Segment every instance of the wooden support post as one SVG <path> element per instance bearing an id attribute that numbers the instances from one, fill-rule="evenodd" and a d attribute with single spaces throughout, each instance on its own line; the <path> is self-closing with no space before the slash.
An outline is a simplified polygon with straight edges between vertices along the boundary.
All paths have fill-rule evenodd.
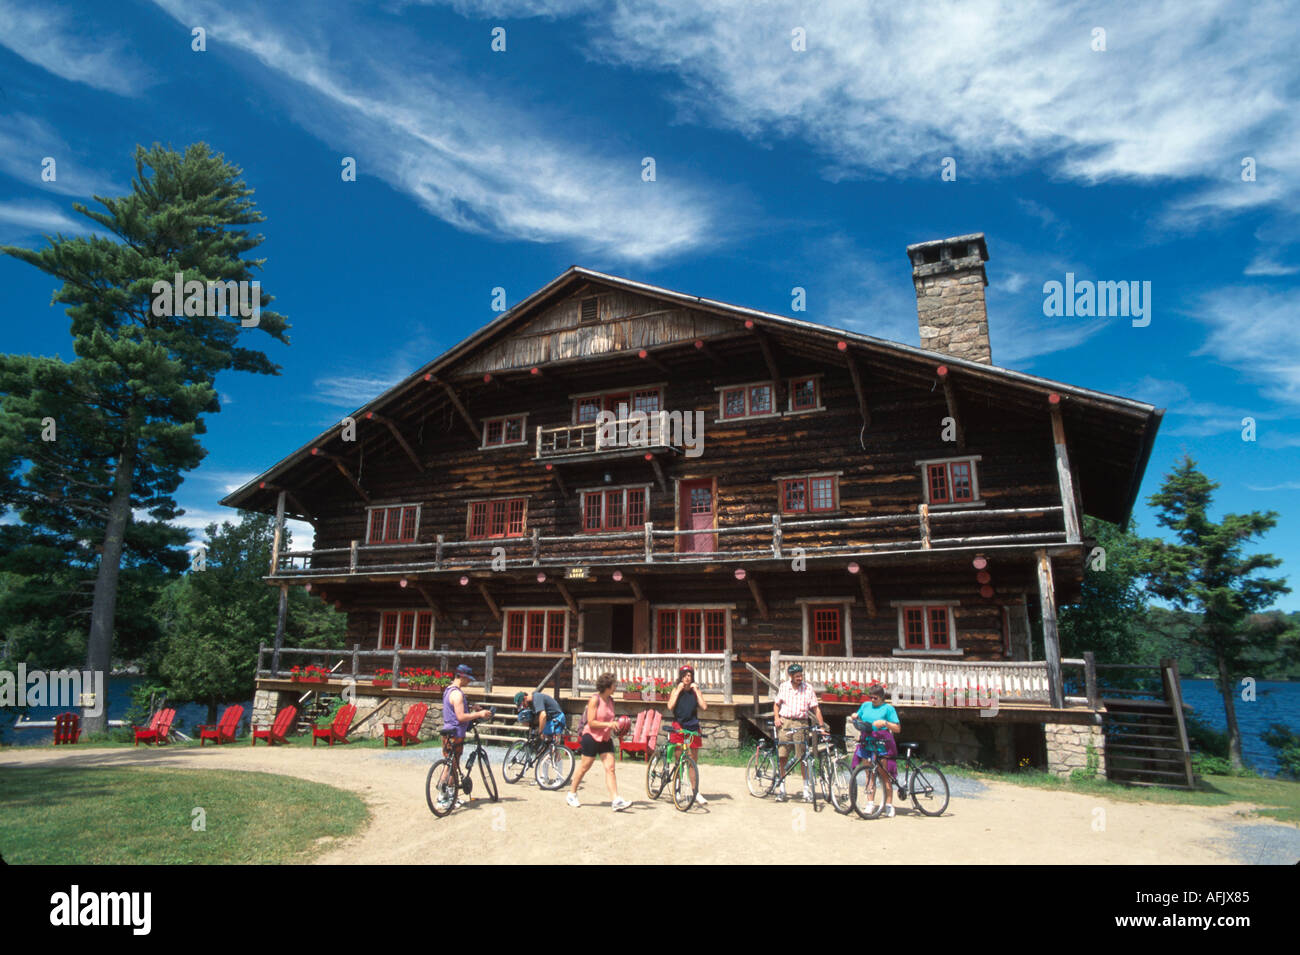
<path id="1" fill-rule="evenodd" d="M 863 380 L 856 359 L 850 354 L 847 358 L 847 363 L 854 387 L 858 402 L 860 411 L 864 421 L 864 425 L 869 428 L 871 424 L 871 416 Z"/>
<path id="2" fill-rule="evenodd" d="M 398 688 L 399 684 L 401 670 L 400 669 L 400 647 L 395 646 L 393 652 L 391 664 L 392 668 L 392 689 Z"/>
<path id="3" fill-rule="evenodd" d="M 578 606 L 563 580 L 555 580 L 556 587 L 567 606 L 572 613 L 578 614 Z"/>
<path id="4" fill-rule="evenodd" d="M 532 558 L 532 566 L 537 568 L 540 564 L 540 528 L 533 526 L 531 536 Z"/>
<path id="5" fill-rule="evenodd" d="M 625 575 L 625 578 L 629 584 L 636 600 L 644 602 L 646 598 L 642 587 L 638 579 L 629 575 Z"/>
<path id="6" fill-rule="evenodd" d="M 774 557 L 778 559 L 782 557 L 782 536 L 781 516 L 778 512 L 771 515 L 772 527 L 772 552 Z"/>
<path id="7" fill-rule="evenodd" d="M 264 669 L 263 664 L 263 658 L 266 650 L 265 643 L 260 640 L 259 646 L 255 677 L 260 677 Z"/>
<path id="8" fill-rule="evenodd" d="M 769 610 L 758 582 L 756 574 L 751 573 L 746 576 L 746 582 L 753 597 L 762 619 L 769 619 Z"/>
<path id="9" fill-rule="evenodd" d="M 667 493 L 668 490 L 667 479 L 657 455 L 650 455 L 650 462 L 658 484 L 662 492 Z"/>
<path id="10" fill-rule="evenodd" d="M 435 570 L 440 570 L 443 559 L 444 545 L 444 534 L 437 534 L 435 541 Z"/>
<path id="11" fill-rule="evenodd" d="M 279 568 L 279 559 L 283 536 L 285 514 L 286 492 L 282 490 L 278 494 L 270 566 L 270 575 L 275 577 Z"/>
<path id="12" fill-rule="evenodd" d="M 498 622 L 503 618 L 500 610 L 494 599 L 488 590 L 486 584 L 480 581 L 477 585 L 479 591 L 483 597 L 494 617 Z"/>
<path id="13" fill-rule="evenodd" d="M 358 566 L 358 556 L 359 540 L 353 539 L 350 543 L 350 551 L 349 564 L 350 572 L 355 573 Z"/>
<path id="14" fill-rule="evenodd" d="M 949 416 L 953 419 L 955 426 L 956 445 L 960 449 L 965 450 L 965 437 L 955 393 L 947 366 L 941 364 L 937 369 L 937 373 L 943 388 Z"/>
<path id="15" fill-rule="evenodd" d="M 865 567 L 859 570 L 858 577 L 866 609 L 869 616 L 874 617 L 877 615 L 877 607 L 867 571 Z"/>
<path id="16" fill-rule="evenodd" d="M 734 666 L 733 654 L 729 651 L 724 651 L 724 703 L 729 704 L 733 703 L 733 664 Z"/>
<path id="17" fill-rule="evenodd" d="M 552 470 L 552 475 L 558 489 L 565 500 L 569 499 L 571 495 L 569 490 L 559 470 Z"/>
<path id="18" fill-rule="evenodd" d="M 449 654 L 450 648 L 445 642 L 440 649 L 440 669 L 444 672 L 450 672 L 450 658 Z"/>
<path id="19" fill-rule="evenodd" d="M 781 662 L 781 651 L 773 649 L 770 654 L 769 681 L 775 685 L 779 686 L 781 682 L 780 670 Z"/>
<path id="20" fill-rule="evenodd" d="M 492 692 L 494 675 L 494 654 L 495 648 L 493 644 L 489 643 L 485 647 L 484 683 L 486 692 Z"/>
<path id="21" fill-rule="evenodd" d="M 1083 655 L 1085 663 L 1085 690 L 1090 708 L 1095 711 L 1100 709 L 1100 698 L 1096 675 L 1095 655 L 1093 651 L 1085 651 Z"/>
<path id="22" fill-rule="evenodd" d="M 927 550 L 931 548 L 929 517 L 929 509 L 927 504 L 922 504 L 918 506 L 918 511 L 920 520 L 921 542 L 921 548 Z"/>
<path id="23" fill-rule="evenodd" d="M 571 692 L 572 696 L 577 697 L 579 693 L 578 649 L 571 650 Z M 581 614 L 579 617 L 579 627 L 581 631 Z"/>
<path id="24" fill-rule="evenodd" d="M 482 442 L 482 436 L 478 427 L 459 397 L 449 383 L 435 379 L 427 373 L 424 379 L 436 385 L 440 385 L 476 443 Z"/>
<path id="25" fill-rule="evenodd" d="M 351 657 L 351 675 L 354 685 L 359 674 L 359 652 L 360 644 L 354 642 Z"/>
<path id="26" fill-rule="evenodd" d="M 1048 670 L 1049 692 L 1051 705 L 1056 708 L 1063 708 L 1064 702 L 1057 623 L 1057 613 L 1053 574 L 1050 558 L 1044 549 L 1036 552 L 1037 569 L 1046 661 Z"/>
<path id="27" fill-rule="evenodd" d="M 281 584 L 279 597 L 277 623 L 272 654 L 271 673 L 273 678 L 277 677 L 279 669 L 280 653 L 283 643 L 287 614 L 288 592 L 288 584 Z"/>
<path id="28" fill-rule="evenodd" d="M 644 563 L 652 563 L 654 559 L 653 552 L 653 523 L 647 520 L 644 526 Z"/>
<path id="29" fill-rule="evenodd" d="M 1068 543 L 1079 543 L 1081 539 L 1081 529 L 1073 479 L 1065 435 L 1059 395 L 1053 393 L 1049 398 L 1051 410 L 1051 419 L 1058 477 L 1063 510 L 1066 539 Z"/>
<path id="30" fill-rule="evenodd" d="M 314 447 L 310 453 L 314 456 L 318 456 L 332 461 L 339 472 L 348 482 L 365 502 L 369 504 L 371 500 L 370 496 L 362 487 L 340 457 L 323 451 L 318 447 Z"/>

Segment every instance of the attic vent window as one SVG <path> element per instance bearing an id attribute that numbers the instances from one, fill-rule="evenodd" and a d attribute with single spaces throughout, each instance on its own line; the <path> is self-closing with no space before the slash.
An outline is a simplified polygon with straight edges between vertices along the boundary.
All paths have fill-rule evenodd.
<path id="1" fill-rule="evenodd" d="M 930 248 L 923 251 L 923 259 L 925 264 L 934 264 L 940 262 L 941 252 L 940 248 Z"/>
<path id="2" fill-rule="evenodd" d="M 580 324 L 586 324 L 594 323 L 598 321 L 597 297 L 591 297 L 581 300 L 580 309 Z"/>

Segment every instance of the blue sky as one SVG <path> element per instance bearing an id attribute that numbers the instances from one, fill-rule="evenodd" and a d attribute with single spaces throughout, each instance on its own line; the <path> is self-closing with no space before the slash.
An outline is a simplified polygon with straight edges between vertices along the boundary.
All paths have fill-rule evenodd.
<path id="1" fill-rule="evenodd" d="M 1148 402 L 1169 409 L 1142 490 L 1143 502 L 1185 451 L 1219 484 L 1218 510 L 1278 510 L 1282 520 L 1264 543 L 1300 591 L 1300 530 L 1293 507 L 1300 487 L 1300 109 L 1300 22 L 1286 3 L 932 3 L 917 5 L 823 2 L 488 0 L 382 4 L 145 2 L 31 4 L 0 0 L 0 242 L 36 245 L 44 233 L 87 231 L 70 204 L 129 188 L 135 144 L 207 142 L 242 168 L 266 217 L 263 284 L 292 324 L 289 348 L 247 332 L 284 370 L 279 378 L 229 374 L 218 380 L 224 411 L 208 420 L 207 459 L 177 493 L 190 527 L 233 516 L 216 500 L 487 321 L 494 286 L 513 304 L 574 263 L 714 298 L 790 315 L 792 286 L 807 288 L 808 319 L 918 345 L 907 243 L 983 230 L 989 239 L 988 300 L 995 363 Z M 6 257 L 4 351 L 72 356 L 66 316 L 49 307 L 50 279 Z M 1152 321 L 1044 316 L 1044 282 L 1078 279 L 1150 281 Z M 1159 530 L 1144 502 L 1136 512 L 1142 534 Z M 342 157 L 357 159 L 357 181 L 341 180 Z M 41 181 L 42 158 L 57 159 L 57 181 Z M 1242 418 L 1256 419 L 1257 440 L 1242 440 Z M 206 51 L 192 50 L 194 27 L 205 30 Z M 654 157 L 655 181 L 642 180 L 643 158 Z M 940 178 L 945 157 L 955 160 L 956 180 Z M 493 29 L 504 28 L 505 51 L 492 50 Z M 1300 610 L 1300 592 L 1277 605 Z"/>

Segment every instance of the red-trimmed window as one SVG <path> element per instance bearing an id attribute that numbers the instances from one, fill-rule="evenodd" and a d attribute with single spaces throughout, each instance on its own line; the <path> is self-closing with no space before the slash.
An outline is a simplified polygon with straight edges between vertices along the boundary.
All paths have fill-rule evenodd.
<path id="1" fill-rule="evenodd" d="M 565 610 L 544 609 L 508 610 L 505 615 L 505 650 L 509 652 L 553 652 L 560 653 L 564 651 L 567 614 Z"/>
<path id="2" fill-rule="evenodd" d="M 470 540 L 522 536 L 526 529 L 526 499 L 517 499 L 477 502 L 471 503 L 468 524 L 468 536 Z"/>
<path id="3" fill-rule="evenodd" d="M 658 614 L 657 639 L 659 653 L 678 653 L 678 616 L 676 611 L 670 610 L 659 610 Z"/>
<path id="4" fill-rule="evenodd" d="M 837 476 L 823 476 L 802 478 L 786 479 L 781 482 L 780 501 L 783 514 L 798 514 L 834 511 L 838 506 Z"/>
<path id="5" fill-rule="evenodd" d="M 681 653 L 701 652 L 701 614 L 699 610 L 682 610 L 681 615 Z"/>
<path id="6" fill-rule="evenodd" d="M 902 613 L 903 648 L 909 650 L 948 650 L 953 648 L 950 608 L 944 605 L 935 606 L 909 606 L 900 608 Z"/>
<path id="7" fill-rule="evenodd" d="M 582 491 L 582 527 L 585 532 L 628 530 L 644 527 L 647 501 L 645 488 L 615 488 L 617 489 Z"/>
<path id="8" fill-rule="evenodd" d="M 391 507 L 372 508 L 369 512 L 369 527 L 366 540 L 370 544 L 393 543 L 410 543 L 416 541 L 418 520 L 418 508 L 413 505 L 400 505 Z"/>
<path id="9" fill-rule="evenodd" d="M 926 466 L 926 474 L 929 504 L 965 503 L 976 501 L 974 463 L 971 459 L 958 461 L 934 463 Z"/>
<path id="10" fill-rule="evenodd" d="M 746 389 L 742 388 L 724 390 L 722 397 L 723 418 L 738 418 L 747 416 L 746 397 Z"/>
<path id="11" fill-rule="evenodd" d="M 721 413 L 723 418 L 739 418 L 753 416 L 770 415 L 776 413 L 773 404 L 773 389 L 770 383 L 757 384 L 724 389 L 721 393 Z"/>
<path id="12" fill-rule="evenodd" d="M 596 421 L 602 406 L 601 398 L 597 395 L 576 399 L 575 405 L 575 416 L 577 424 L 592 423 Z"/>
<path id="13" fill-rule="evenodd" d="M 770 414 L 774 412 L 773 401 L 773 390 L 770 384 L 753 385 L 748 389 L 749 407 L 749 414 L 754 415 Z"/>
<path id="14" fill-rule="evenodd" d="M 650 414 L 659 412 L 662 407 L 662 395 L 661 388 L 651 388 L 635 389 L 631 391 L 616 391 L 595 395 L 584 396 L 574 399 L 574 419 L 576 424 L 595 423 L 601 410 L 608 410 L 618 415 L 621 407 L 626 407 L 627 411 L 640 411 Z"/>
<path id="15" fill-rule="evenodd" d="M 519 415 L 490 419 L 486 419 L 483 424 L 484 431 L 483 442 L 483 447 L 491 447 L 521 444 L 525 443 L 525 415 Z"/>
<path id="16" fill-rule="evenodd" d="M 382 613 L 379 641 L 379 649 L 432 649 L 433 615 L 428 611 L 389 611 Z"/>
<path id="17" fill-rule="evenodd" d="M 723 653 L 726 649 L 726 610 L 705 610 L 704 615 L 704 649 L 706 653 Z"/>
<path id="18" fill-rule="evenodd" d="M 808 610 L 810 616 L 811 630 L 814 643 L 820 645 L 839 645 L 842 641 L 842 607 L 837 605 L 810 606 Z"/>
<path id="19" fill-rule="evenodd" d="M 790 406 L 792 410 L 810 410 L 820 407 L 820 400 L 818 379 L 813 377 L 790 379 Z"/>

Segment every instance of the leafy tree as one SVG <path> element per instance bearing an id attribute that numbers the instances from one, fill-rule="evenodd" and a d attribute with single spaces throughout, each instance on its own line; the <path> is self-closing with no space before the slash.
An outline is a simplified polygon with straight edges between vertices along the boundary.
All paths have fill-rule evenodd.
<path id="1" fill-rule="evenodd" d="M 159 282 L 236 282 L 252 281 L 264 261 L 241 258 L 263 240 L 242 227 L 264 221 L 239 170 L 200 142 L 180 153 L 160 146 L 135 149 L 136 175 L 131 193 L 119 198 L 95 197 L 103 210 L 72 207 L 109 235 L 47 237 L 47 247 L 36 250 L 7 246 L 0 249 L 61 281 L 52 301 L 67 306 L 76 360 L 5 355 L 0 361 L 0 399 L 5 413 L 0 431 L 0 512 L 14 510 L 29 530 L 26 545 L 45 552 L 44 567 L 71 553 L 94 571 L 86 635 L 86 667 L 109 675 L 124 569 L 151 561 L 174 573 L 181 539 L 167 524 L 181 513 L 171 495 L 205 454 L 198 439 L 206 431 L 201 415 L 220 411 L 214 377 L 226 369 L 274 375 L 278 370 L 262 352 L 238 346 L 242 324 L 238 314 L 208 314 L 198 298 L 178 315 L 155 315 L 154 294 Z M 255 328 L 284 343 L 287 326 L 282 316 L 263 307 Z M 47 597 L 70 582 L 51 579 L 32 586 Z M 87 732 L 102 731 L 106 717 L 84 716 Z M 132 517 L 136 511 L 149 515 L 143 524 Z"/>
<path id="2" fill-rule="evenodd" d="M 1161 490 L 1149 499 L 1152 506 L 1158 508 L 1157 523 L 1173 531 L 1176 541 L 1148 540 L 1143 550 L 1149 592 L 1181 609 L 1191 608 L 1201 618 L 1188 634 L 1189 641 L 1213 654 L 1218 676 L 1218 685 L 1224 700 L 1229 742 L 1229 760 L 1234 770 L 1242 767 L 1240 732 L 1236 717 L 1234 672 L 1241 672 L 1241 663 L 1277 637 L 1248 626 L 1250 615 L 1261 611 L 1289 589 L 1282 578 L 1255 577 L 1255 571 L 1280 566 L 1281 560 L 1269 554 L 1244 555 L 1244 546 L 1276 525 L 1276 513 L 1226 514 L 1221 522 L 1213 523 L 1208 514 L 1216 485 L 1198 470 L 1189 455 L 1168 475 Z"/>
<path id="3" fill-rule="evenodd" d="M 1300 736 L 1292 729 L 1283 724 L 1274 723 L 1261 736 L 1262 740 L 1276 751 L 1279 764 L 1279 776 L 1300 780 Z"/>
<path id="4" fill-rule="evenodd" d="M 193 571 L 169 585 L 159 599 L 156 614 L 165 633 L 157 668 L 174 702 L 200 702 L 209 705 L 208 723 L 216 722 L 218 704 L 247 700 L 253 691 L 258 645 L 271 640 L 278 618 L 278 590 L 261 579 L 269 566 L 274 527 L 272 516 L 240 511 L 240 524 L 210 524 L 206 529 L 208 544 L 205 571 Z M 300 588 L 291 588 L 286 623 L 286 644 L 324 648 L 342 646 L 347 618 Z M 285 528 L 284 548 L 291 546 L 290 532 Z"/>
<path id="5" fill-rule="evenodd" d="M 1139 639 L 1139 623 L 1146 608 L 1141 583 L 1141 541 L 1132 533 L 1132 526 L 1122 529 L 1116 525 L 1090 517 L 1085 517 L 1084 529 L 1085 537 L 1094 540 L 1104 553 L 1104 570 L 1098 560 L 1090 560 L 1082 585 L 1080 603 L 1061 608 L 1059 623 L 1062 657 L 1080 657 L 1084 651 L 1092 651 L 1099 663 L 1128 663 L 1136 658 Z"/>

